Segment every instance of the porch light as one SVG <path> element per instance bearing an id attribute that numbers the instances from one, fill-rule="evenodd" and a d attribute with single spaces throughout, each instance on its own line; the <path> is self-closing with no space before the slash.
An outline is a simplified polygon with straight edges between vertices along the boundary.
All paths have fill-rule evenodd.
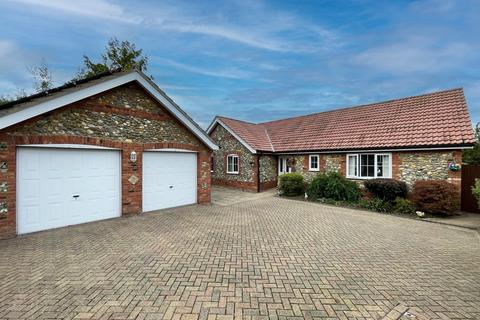
<path id="1" fill-rule="evenodd" d="M 130 154 L 130 160 L 132 163 L 136 163 L 137 159 L 137 155 L 135 151 L 132 151 Z"/>

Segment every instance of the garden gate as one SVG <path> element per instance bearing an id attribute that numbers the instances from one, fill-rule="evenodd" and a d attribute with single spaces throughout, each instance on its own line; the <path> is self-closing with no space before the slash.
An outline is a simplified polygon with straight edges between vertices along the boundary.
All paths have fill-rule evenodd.
<path id="1" fill-rule="evenodd" d="M 480 166 L 470 165 L 463 165 L 461 169 L 462 170 L 461 191 L 461 210 L 467 212 L 471 212 L 480 213 L 480 210 L 477 201 L 474 197 L 472 193 L 471 188 L 475 183 L 475 179 L 480 179 Z"/>

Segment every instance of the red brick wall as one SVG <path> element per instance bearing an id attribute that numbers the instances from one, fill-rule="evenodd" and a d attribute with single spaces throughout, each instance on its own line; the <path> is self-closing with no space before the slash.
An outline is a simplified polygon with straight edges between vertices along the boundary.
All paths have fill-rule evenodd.
<path id="1" fill-rule="evenodd" d="M 5 218 L 0 219 L 0 239 L 15 236 L 16 232 L 16 153 L 17 145 L 40 144 L 84 144 L 121 149 L 122 172 L 121 177 L 122 189 L 122 215 L 140 214 L 142 210 L 142 152 L 147 149 L 159 149 L 166 148 L 191 150 L 197 152 L 197 203 L 210 203 L 211 183 L 210 164 L 212 151 L 182 127 L 175 132 L 176 137 L 181 137 L 182 141 L 148 142 L 149 136 L 137 136 L 121 141 L 104 137 L 94 137 L 82 135 L 64 134 L 58 134 L 54 129 L 52 134 L 43 134 L 44 125 L 37 125 L 36 121 L 43 121 L 48 124 L 51 116 L 53 120 L 60 113 L 72 107 L 81 111 L 82 103 L 78 102 L 71 106 L 67 106 L 49 114 L 37 117 L 0 131 L 0 144 L 6 148 L 0 148 L 0 161 L 6 161 L 8 165 L 8 172 L 0 172 L 0 182 L 8 182 L 8 191 L 0 194 L 0 202 L 7 202 L 8 210 Z M 174 118 L 168 115 L 161 105 L 157 104 L 158 108 L 164 110 L 158 114 L 153 114 L 144 110 L 131 110 L 120 107 L 100 105 L 95 106 L 90 97 L 84 108 L 90 110 L 95 109 L 103 114 L 109 113 L 113 116 L 120 114 L 132 118 L 165 121 L 169 123 L 168 128 L 181 125 Z M 134 150 L 137 154 L 137 161 L 134 165 L 130 160 L 130 152 Z M 138 182 L 133 185 L 128 180 L 133 174 L 138 178 Z M 128 87 L 122 90 L 121 95 L 128 96 L 128 90 L 132 89 Z M 149 99 L 145 92 L 144 99 Z M 32 125 L 26 130 L 27 125 Z M 106 131 L 112 128 L 105 128 Z M 139 95 L 138 91 L 134 94 Z"/>
<path id="2" fill-rule="evenodd" d="M 212 180 L 212 184 L 217 186 L 221 186 L 228 187 L 236 188 L 247 191 L 252 191 L 256 192 L 257 190 L 257 186 L 256 182 L 236 181 L 232 180 L 218 179 L 213 178 Z"/>

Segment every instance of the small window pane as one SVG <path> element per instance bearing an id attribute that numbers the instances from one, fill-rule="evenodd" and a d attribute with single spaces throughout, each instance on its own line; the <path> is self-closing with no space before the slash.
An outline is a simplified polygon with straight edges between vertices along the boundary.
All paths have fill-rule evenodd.
<path id="1" fill-rule="evenodd" d="M 310 169 L 318 169 L 318 156 L 310 156 Z"/>
<path id="2" fill-rule="evenodd" d="M 233 155 L 227 157 L 227 172 L 230 173 L 237 173 L 238 171 L 238 156 Z"/>
<path id="3" fill-rule="evenodd" d="M 233 157 L 233 170 L 234 172 L 238 172 L 238 157 Z"/>
<path id="4" fill-rule="evenodd" d="M 358 172 L 357 157 L 356 155 L 352 156 L 352 155 L 348 157 L 348 170 L 349 176 L 358 176 Z"/>
<path id="5" fill-rule="evenodd" d="M 374 177 L 375 175 L 375 156 L 372 154 L 362 154 L 360 160 L 360 172 L 362 177 Z"/>
<path id="6" fill-rule="evenodd" d="M 390 175 L 390 159 L 389 155 L 378 155 L 377 158 L 377 176 L 380 177 L 389 177 Z"/>

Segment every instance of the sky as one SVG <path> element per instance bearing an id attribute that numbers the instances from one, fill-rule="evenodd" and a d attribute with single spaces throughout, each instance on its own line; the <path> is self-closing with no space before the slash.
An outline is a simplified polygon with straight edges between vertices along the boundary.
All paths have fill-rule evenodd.
<path id="1" fill-rule="evenodd" d="M 480 121 L 480 0 L 370 1 L 320 1 L 237 0 L 227 1 L 138 1 L 88 0 L 79 1 L 43 0 L 1 0 L 0 8 L 0 95 L 13 95 L 22 89 L 32 93 L 32 78 L 27 68 L 39 65 L 44 58 L 52 73 L 55 85 L 60 85 L 72 78 L 80 68 L 83 54 L 98 60 L 109 38 L 132 41 L 149 59 L 149 67 L 146 73 L 153 76 L 156 83 L 204 128 L 218 115 L 259 122 L 460 87 L 464 89 L 473 124 Z"/>

